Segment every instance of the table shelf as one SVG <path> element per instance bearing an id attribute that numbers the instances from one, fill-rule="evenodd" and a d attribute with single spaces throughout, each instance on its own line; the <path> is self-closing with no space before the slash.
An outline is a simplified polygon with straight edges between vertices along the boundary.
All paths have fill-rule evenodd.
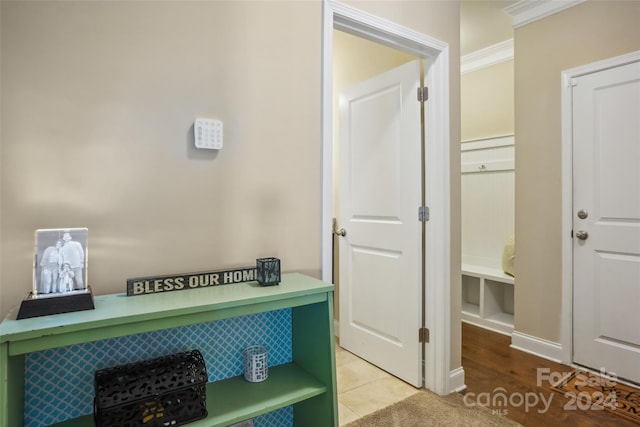
<path id="1" fill-rule="evenodd" d="M 245 380 L 243 376 L 239 376 L 220 381 L 207 384 L 207 402 L 208 416 L 203 419 L 190 422 L 188 426 L 197 427 L 224 427 L 315 397 L 327 392 L 327 387 L 316 379 L 307 373 L 294 363 L 269 368 L 269 379 L 259 383 L 251 383 Z M 94 425 L 92 414 L 55 424 L 50 427 L 86 427 Z"/>
<path id="2" fill-rule="evenodd" d="M 270 367 L 268 379 L 260 383 L 249 383 L 241 375 L 207 384 L 207 401 L 208 417 L 189 424 L 195 427 L 212 427 L 225 426 L 293 405 L 293 426 L 338 427 L 335 373 L 335 346 L 333 336 L 333 285 L 299 274 L 284 274 L 280 286 L 262 287 L 253 282 L 169 293 L 130 297 L 119 294 L 94 297 L 96 310 L 19 320 L 5 319 L 0 326 L 0 427 L 18 427 L 24 425 L 24 365 L 25 355 L 33 352 L 171 328 L 226 319 L 287 308 L 291 308 L 291 340 L 292 362 Z M 92 414 L 54 424 L 60 427 L 94 426 Z"/>

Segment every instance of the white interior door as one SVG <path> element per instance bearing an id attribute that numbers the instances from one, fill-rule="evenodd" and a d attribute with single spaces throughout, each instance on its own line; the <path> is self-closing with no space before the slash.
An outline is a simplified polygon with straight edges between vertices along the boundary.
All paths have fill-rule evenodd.
<path id="1" fill-rule="evenodd" d="M 640 61 L 580 77 L 573 81 L 573 146 L 574 178 L 573 182 L 574 280 L 573 288 L 574 332 L 574 362 L 598 370 L 602 368 L 628 380 L 640 383 Z"/>
<path id="2" fill-rule="evenodd" d="M 422 349 L 417 337 L 422 320 L 422 225 L 418 220 L 418 208 L 421 202 L 421 114 L 416 95 L 420 80 L 420 62 L 411 62 L 354 86 L 340 94 L 339 143 L 339 171 L 340 175 L 339 222 L 347 234 L 339 238 L 340 268 L 340 341 L 341 346 L 411 384 L 422 387 Z"/>

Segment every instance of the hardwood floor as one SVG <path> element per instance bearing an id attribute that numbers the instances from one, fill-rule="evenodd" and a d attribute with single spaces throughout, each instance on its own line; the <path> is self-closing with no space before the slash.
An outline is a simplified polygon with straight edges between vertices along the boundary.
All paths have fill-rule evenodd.
<path id="1" fill-rule="evenodd" d="M 511 340 L 509 336 L 496 333 L 464 323 L 462 329 L 462 363 L 465 373 L 466 390 L 462 392 L 466 400 L 484 403 L 498 414 L 505 416 L 526 426 L 639 426 L 637 424 L 604 410 L 568 410 L 564 407 L 578 406 L 560 393 L 551 389 L 551 383 L 545 378 L 556 373 L 571 372 L 571 367 L 549 361 L 509 347 Z M 507 404 L 503 405 L 498 399 L 492 404 L 493 400 L 501 391 L 507 398 Z"/>

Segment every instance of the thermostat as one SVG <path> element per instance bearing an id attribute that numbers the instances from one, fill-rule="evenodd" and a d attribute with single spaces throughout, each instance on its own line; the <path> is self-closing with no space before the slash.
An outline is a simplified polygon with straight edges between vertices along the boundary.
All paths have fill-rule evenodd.
<path id="1" fill-rule="evenodd" d="M 195 146 L 198 148 L 207 149 L 213 149 L 220 150 L 223 146 L 223 125 L 222 121 L 213 119 L 199 118 L 195 120 L 194 127 Z"/>

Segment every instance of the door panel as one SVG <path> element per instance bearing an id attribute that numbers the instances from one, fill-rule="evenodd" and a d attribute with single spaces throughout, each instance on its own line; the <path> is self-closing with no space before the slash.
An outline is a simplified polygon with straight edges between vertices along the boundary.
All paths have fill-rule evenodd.
<path id="1" fill-rule="evenodd" d="M 420 105 L 415 96 L 420 79 L 420 62 L 414 61 L 356 85 L 340 94 L 340 132 L 339 155 L 340 179 L 339 224 L 347 231 L 345 236 L 339 238 L 340 266 L 340 340 L 341 346 L 415 386 L 422 386 L 422 349 L 417 337 L 422 317 L 422 226 L 417 217 L 421 199 L 421 135 Z"/>
<path id="2" fill-rule="evenodd" d="M 398 265 L 402 254 L 394 251 L 385 251 L 362 247 L 352 246 L 352 278 L 359 278 L 352 282 L 351 300 L 355 302 L 367 300 L 367 304 L 352 304 L 351 321 L 355 327 L 360 328 L 364 332 L 388 340 L 399 343 L 398 319 L 393 316 L 394 312 L 388 309 L 389 306 L 397 306 L 400 302 L 393 287 L 389 286 L 380 288 L 374 295 L 368 285 L 377 281 L 384 283 L 392 283 L 398 275 Z"/>
<path id="3" fill-rule="evenodd" d="M 574 236 L 580 231 L 586 231 L 589 235 L 582 239 L 574 237 L 574 362 L 596 369 L 602 368 L 630 381 L 640 382 L 640 274 L 640 63 L 635 63 L 579 77 L 573 90 L 574 222 Z M 587 218 L 578 218 L 579 209 L 587 212 Z"/>

